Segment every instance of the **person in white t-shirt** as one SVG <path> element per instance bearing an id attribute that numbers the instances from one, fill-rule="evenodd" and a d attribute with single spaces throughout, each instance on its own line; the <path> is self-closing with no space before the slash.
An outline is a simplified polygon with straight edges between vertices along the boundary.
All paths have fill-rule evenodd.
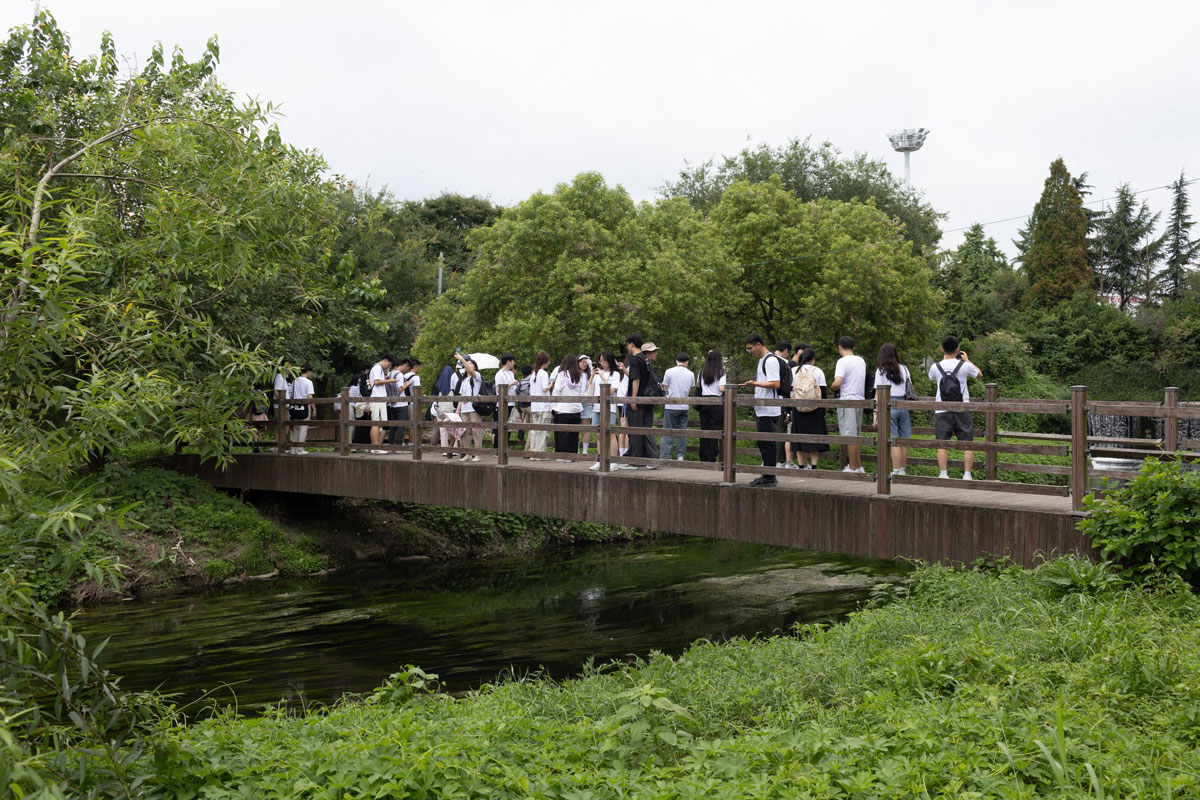
<path id="1" fill-rule="evenodd" d="M 292 420 L 307 420 L 313 417 L 314 407 L 309 404 L 293 402 L 311 400 L 314 395 L 314 389 L 311 378 L 314 369 L 306 364 L 301 370 L 300 375 L 291 383 L 289 398 L 293 403 L 289 405 L 289 414 Z M 294 447 L 289 451 L 294 454 L 304 454 L 308 451 L 302 447 L 306 440 L 309 425 L 297 425 L 292 428 L 293 435 L 292 441 L 301 445 L 300 447 Z"/>
<path id="2" fill-rule="evenodd" d="M 781 380 L 781 366 L 785 362 L 766 348 L 761 334 L 753 333 L 746 337 L 745 348 L 748 353 L 757 359 L 756 378 L 752 381 L 743 382 L 741 386 L 752 386 L 755 390 L 754 395 L 756 399 L 777 399 Z M 781 406 L 758 405 L 754 407 L 756 418 L 756 432 L 778 433 Z M 777 450 L 775 442 L 759 440 L 758 445 L 763 461 L 763 466 L 772 468 L 777 465 Z M 751 482 L 751 486 L 774 486 L 778 483 L 774 474 L 763 474 Z"/>
<path id="3" fill-rule="evenodd" d="M 664 396 L 670 398 L 687 398 L 696 384 L 695 377 L 689 368 L 690 356 L 684 352 L 677 354 L 675 366 L 666 370 L 662 382 Z M 687 430 L 690 407 L 686 404 L 671 403 L 664 406 L 664 429 Z M 662 436 L 660 448 L 660 458 L 669 460 L 673 457 L 677 460 L 685 460 L 687 440 L 686 436 Z"/>
<path id="4" fill-rule="evenodd" d="M 835 367 L 835 377 L 831 388 L 839 393 L 839 398 L 843 400 L 865 400 L 866 376 L 866 364 L 864 359 L 854 354 L 855 340 L 850 336 L 842 336 L 838 343 L 840 357 Z M 838 407 L 837 413 L 840 436 L 860 436 L 863 409 Z M 865 469 L 861 466 L 860 445 L 847 445 L 848 464 L 843 470 L 847 472 L 864 473 Z"/>
<path id="5" fill-rule="evenodd" d="M 968 359 L 967 354 L 959 349 L 960 343 L 956 336 L 950 335 L 945 338 L 942 344 L 943 360 L 931 366 L 928 375 L 937 388 L 935 402 L 970 402 L 968 383 L 969 379 L 982 377 L 982 371 Z M 973 441 L 973 423 L 971 411 L 935 411 L 935 439 L 948 441 L 952 436 L 961 441 Z M 963 452 L 964 468 L 963 480 L 971 480 L 974 455 L 974 451 L 967 450 Z M 937 452 L 940 478 L 948 478 L 948 458 L 946 450 L 940 448 Z M 943 398 L 942 381 L 947 379 L 957 381 L 957 393 L 960 397 Z"/>
<path id="6" fill-rule="evenodd" d="M 530 377 L 530 395 L 535 397 L 551 395 L 549 377 L 546 368 L 550 362 L 550 356 L 543 351 L 537 353 L 533 372 Z M 552 424 L 552 402 L 531 401 L 530 416 L 532 424 L 547 425 Z M 526 439 L 526 451 L 536 453 L 546 453 L 549 432 L 544 430 L 531 430 Z M 530 460 L 542 460 L 537 457 Z"/>
<path id="7" fill-rule="evenodd" d="M 482 376 L 477 363 L 473 358 L 466 357 L 459 353 L 454 354 L 464 369 L 464 373 L 452 390 L 452 394 L 462 396 L 479 396 L 482 388 Z M 482 415 L 476 411 L 473 401 L 458 401 L 457 412 L 463 423 L 477 424 L 483 422 Z M 483 449 L 483 429 L 479 427 L 470 427 L 465 430 L 462 439 L 463 448 Z M 463 451 L 459 460 L 479 462 L 480 458 L 478 454 L 473 455 Z"/>
<path id="8" fill-rule="evenodd" d="M 619 438 L 616 434 L 619 404 L 616 398 L 619 396 L 620 381 L 619 365 L 612 350 L 606 350 L 600 354 L 590 381 L 590 393 L 593 399 L 592 412 L 589 424 L 599 427 L 601 420 L 601 407 L 600 398 L 602 387 L 609 386 L 609 405 L 610 457 L 619 453 Z M 600 466 L 598 459 L 589 469 L 599 470 Z M 597 434 L 598 449 L 599 451 L 599 439 Z"/>
<path id="9" fill-rule="evenodd" d="M 820 396 L 823 400 L 828 397 L 828 388 L 825 374 L 816 364 L 816 353 L 809 345 L 798 345 L 796 359 L 799 365 L 793 372 L 793 387 L 801 385 L 801 377 L 810 373 L 820 391 Z M 819 436 L 827 436 L 826 408 L 819 406 L 806 410 L 793 409 L 791 430 L 792 434 L 803 434 Z M 800 468 L 809 470 L 818 468 L 821 453 L 830 451 L 830 447 L 827 443 L 803 442 L 791 444 L 789 450 L 797 456 L 800 463 Z"/>
<path id="10" fill-rule="evenodd" d="M 706 353 L 705 362 L 699 375 L 700 397 L 723 397 L 726 384 L 726 373 L 722 353 L 714 348 Z M 723 407 L 714 405 L 699 406 L 700 426 L 703 431 L 718 431 L 722 429 L 723 419 Z M 699 460 L 703 462 L 716 462 L 719 456 L 719 439 L 705 438 L 699 441 Z"/>
<path id="11" fill-rule="evenodd" d="M 387 398 L 387 384 L 395 383 L 395 379 L 388 377 L 393 363 L 392 356 L 385 355 L 371 368 L 368 378 L 368 384 L 371 390 L 370 398 Z M 382 422 L 387 420 L 387 402 L 377 401 L 370 404 L 372 422 Z M 376 448 L 383 444 L 387 429 L 381 426 L 371 426 L 371 442 Z M 386 451 L 375 449 L 372 453 L 385 453 Z"/>
<path id="12" fill-rule="evenodd" d="M 499 394 L 501 386 L 507 386 L 510 399 L 517 387 L 519 380 L 516 374 L 516 356 L 510 353 L 505 353 L 500 358 L 501 364 L 494 377 L 493 382 L 497 394 Z M 504 414 L 507 423 L 520 422 L 515 401 L 511 399 L 507 401 L 506 408 L 501 408 L 497 404 L 497 420 L 500 414 Z M 493 429 L 493 448 L 498 448 L 498 429 Z M 509 439 L 511 444 L 511 433 Z"/>
<path id="13" fill-rule="evenodd" d="M 399 420 L 405 422 L 411 422 L 411 398 L 416 390 L 421 386 L 420 372 L 422 362 L 418 359 L 412 358 L 402 361 L 408 363 L 409 368 L 404 377 L 404 381 L 399 387 L 402 399 L 399 405 Z M 410 437 L 410 426 L 406 425 L 400 429 L 396 439 L 397 444 L 404 445 Z"/>
<path id="14" fill-rule="evenodd" d="M 901 364 L 898 350 L 894 344 L 886 343 L 881 346 L 878 356 L 875 383 L 876 391 L 881 387 L 888 387 L 890 394 L 890 426 L 892 438 L 911 438 L 911 419 L 908 409 L 898 409 L 894 407 L 895 401 L 904 399 L 910 379 L 909 369 Z M 891 475 L 904 475 L 907 461 L 907 447 L 891 446 L 892 468 Z M 882 422 L 876 419 L 877 429 Z"/>

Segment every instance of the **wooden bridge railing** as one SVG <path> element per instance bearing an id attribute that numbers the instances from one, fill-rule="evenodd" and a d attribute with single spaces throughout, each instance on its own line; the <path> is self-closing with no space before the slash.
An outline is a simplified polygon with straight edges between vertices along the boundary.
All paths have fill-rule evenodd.
<path id="1" fill-rule="evenodd" d="M 738 394 L 736 386 L 728 385 L 721 396 L 636 398 L 613 397 L 604 385 L 599 397 L 509 395 L 505 386 L 489 396 L 425 396 L 416 387 L 410 397 L 353 398 L 344 390 L 340 397 L 290 401 L 279 392 L 274 399 L 273 445 L 278 453 L 286 452 L 290 429 L 300 425 L 333 430 L 333 437 L 311 443 L 330 446 L 343 457 L 355 452 L 405 452 L 420 461 L 427 452 L 466 458 L 495 454 L 498 465 L 505 466 L 514 452 L 525 458 L 597 461 L 601 472 L 609 472 L 614 462 L 662 467 L 664 460 L 614 455 L 611 448 L 613 436 L 643 436 L 718 440 L 718 462 L 672 461 L 671 467 L 721 471 L 724 482 L 735 483 L 739 474 L 791 474 L 786 468 L 738 463 L 738 455 L 757 455 L 759 450 L 737 445 L 761 441 L 875 447 L 875 454 L 863 453 L 862 462 L 876 464 L 876 475 L 826 470 L 805 471 L 805 478 L 866 482 L 874 481 L 879 494 L 890 494 L 892 484 L 951 485 L 949 479 L 890 473 L 890 447 L 984 453 L 984 479 L 967 484 L 971 488 L 1033 494 L 1069 496 L 1076 510 L 1089 490 L 1090 456 L 1138 459 L 1179 457 L 1200 462 L 1199 440 L 1184 440 L 1179 450 L 1178 420 L 1200 418 L 1200 406 L 1180 406 L 1176 389 L 1168 389 L 1163 402 L 1088 402 L 1086 386 L 1072 386 L 1070 400 L 1000 399 L 997 384 L 988 384 L 983 402 L 955 403 L 890 398 L 888 387 L 878 387 L 874 400 L 824 400 L 764 399 Z M 857 436 L 757 432 L 739 425 L 739 414 L 757 406 L 778 406 L 786 411 L 816 404 L 822 409 L 855 408 L 874 413 L 875 424 L 864 422 Z M 910 437 L 891 439 L 889 407 L 916 412 L 966 411 L 983 416 L 983 439 L 965 442 L 912 437 L 932 435 L 933 428 L 914 426 Z M 632 403 L 651 406 L 721 407 L 721 427 L 711 429 L 612 426 L 610 410 Z M 558 403 L 590 400 L 600 411 L 598 425 L 584 420 L 577 424 L 510 422 L 508 403 Z M 1163 439 L 1142 439 L 1088 436 L 1088 412 L 1164 419 Z M 597 455 L 513 449 L 509 435 L 535 431 L 596 434 Z M 1070 434 L 1058 434 L 998 430 L 999 414 L 1068 416 Z M 423 418 L 430 406 L 461 402 L 497 404 L 496 418 L 478 422 Z M 486 449 L 436 443 L 442 429 L 493 431 L 493 446 Z M 408 403 L 408 419 L 379 421 L 355 418 L 353 405 L 397 404 Z M 352 433 L 357 427 L 401 428 L 402 444 L 354 443 Z M 1000 470 L 1066 478 L 1066 486 L 998 480 Z M 1055 457 L 1059 463 L 999 461 L 1005 455 Z M 310 405 L 310 419 L 291 420 L 287 406 Z M 1136 473 L 1126 470 L 1098 470 L 1101 475 L 1123 480 Z M 333 405 L 335 419 L 316 418 L 318 408 Z M 914 466 L 937 464 L 932 458 L 909 458 Z M 433 433 L 429 444 L 423 441 L 425 431 Z"/>

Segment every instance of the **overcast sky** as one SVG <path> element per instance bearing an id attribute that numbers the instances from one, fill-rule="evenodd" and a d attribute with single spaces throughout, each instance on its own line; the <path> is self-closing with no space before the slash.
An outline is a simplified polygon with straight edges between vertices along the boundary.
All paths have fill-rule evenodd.
<path id="1" fill-rule="evenodd" d="M 1200 3 L 1192 2 L 814 2 L 524 2 L 390 2 L 363 0 L 41 0 L 71 36 L 76 55 L 95 53 L 102 30 L 113 32 L 118 52 L 142 62 L 156 40 L 196 58 L 210 34 L 219 35 L 222 57 L 217 76 L 234 91 L 281 105 L 285 140 L 322 151 L 334 171 L 412 199 L 450 191 L 486 196 L 505 206 L 592 169 L 644 200 L 683 166 L 759 143 L 776 145 L 805 135 L 884 160 L 901 175 L 904 156 L 891 151 L 886 134 L 897 127 L 930 128 L 926 148 L 913 155 L 913 182 L 947 218 L 945 244 L 961 239 L 951 229 L 1030 213 L 1052 160 L 1061 155 L 1074 175 L 1086 169 L 1099 197 L 1125 181 L 1138 190 L 1167 184 L 1183 169 L 1200 179 Z M 34 0 L 2 0 L 0 18 L 6 29 L 29 20 Z M 987 227 L 1006 250 L 1021 223 L 1015 220 Z M 1156 211 L 1166 208 L 1169 192 L 1145 194 Z M 1200 207 L 1199 183 L 1192 190 L 1194 207 Z"/>

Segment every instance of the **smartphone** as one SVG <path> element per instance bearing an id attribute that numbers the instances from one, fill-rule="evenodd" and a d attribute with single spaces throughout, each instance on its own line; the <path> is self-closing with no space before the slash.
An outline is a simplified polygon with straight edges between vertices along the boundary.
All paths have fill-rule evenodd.
<path id="1" fill-rule="evenodd" d="M 455 352 L 459 354 L 461 354 L 463 349 L 461 346 L 457 348 L 456 348 Z"/>

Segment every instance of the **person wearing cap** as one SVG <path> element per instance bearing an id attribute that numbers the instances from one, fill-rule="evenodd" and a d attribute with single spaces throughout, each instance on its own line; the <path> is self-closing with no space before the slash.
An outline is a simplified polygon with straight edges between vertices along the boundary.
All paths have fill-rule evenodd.
<path id="1" fill-rule="evenodd" d="M 652 377 L 650 364 L 657 354 L 657 348 L 653 342 L 645 342 L 639 333 L 630 333 L 626 339 L 626 349 L 628 356 L 626 365 L 629 381 L 628 394 L 630 402 L 627 407 L 627 419 L 629 427 L 653 427 L 654 405 L 641 404 L 637 403 L 637 398 L 647 396 Z M 658 458 L 657 446 L 651 436 L 630 434 L 627 455 L 632 458 Z M 620 464 L 619 469 L 636 469 L 636 465 Z M 646 469 L 655 469 L 653 465 Z"/>

